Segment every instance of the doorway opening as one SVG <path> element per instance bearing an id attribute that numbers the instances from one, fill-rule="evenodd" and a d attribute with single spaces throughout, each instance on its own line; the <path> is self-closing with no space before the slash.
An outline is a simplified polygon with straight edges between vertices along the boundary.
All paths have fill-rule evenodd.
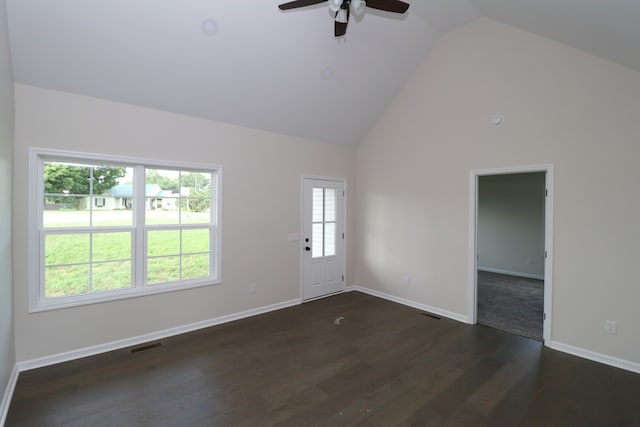
<path id="1" fill-rule="evenodd" d="M 470 255 L 469 301 L 470 323 L 477 323 L 549 343 L 551 337 L 552 215 L 553 209 L 552 196 L 553 170 L 551 164 L 542 166 L 475 171 L 471 172 Z"/>

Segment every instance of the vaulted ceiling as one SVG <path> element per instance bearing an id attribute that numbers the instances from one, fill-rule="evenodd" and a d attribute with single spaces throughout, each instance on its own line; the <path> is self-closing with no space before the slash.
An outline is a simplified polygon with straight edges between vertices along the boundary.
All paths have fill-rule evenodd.
<path id="1" fill-rule="evenodd" d="M 412 0 L 408 13 L 400 16 L 367 8 L 363 16 L 351 20 L 346 38 L 333 37 L 333 20 L 325 3 L 285 12 L 278 10 L 278 0 L 8 0 L 8 13 L 15 82 L 111 100 L 332 143 L 357 145 L 436 42 L 446 33 L 482 17 L 494 19 L 589 52 L 640 71 L 640 0 Z"/>

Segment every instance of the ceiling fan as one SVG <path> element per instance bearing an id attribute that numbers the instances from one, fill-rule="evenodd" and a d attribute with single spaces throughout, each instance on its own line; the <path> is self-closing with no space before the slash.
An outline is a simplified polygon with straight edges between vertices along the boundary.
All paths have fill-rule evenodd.
<path id="1" fill-rule="evenodd" d="M 306 0 L 296 0 L 278 5 L 281 10 L 286 10 L 318 4 L 328 1 L 330 10 L 335 13 L 335 28 L 334 32 L 336 37 L 344 36 L 346 33 L 351 7 L 356 14 L 362 11 L 365 6 L 384 11 L 399 13 L 404 13 L 409 9 L 409 4 L 399 0 Z"/>

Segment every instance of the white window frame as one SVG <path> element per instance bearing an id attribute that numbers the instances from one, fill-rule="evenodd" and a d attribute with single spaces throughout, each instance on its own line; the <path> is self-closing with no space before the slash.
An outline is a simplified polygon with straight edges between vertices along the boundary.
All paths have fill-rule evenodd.
<path id="1" fill-rule="evenodd" d="M 222 166 L 211 164 L 154 160 L 76 152 L 29 148 L 29 161 L 28 258 L 30 267 L 28 271 L 29 301 L 29 312 L 39 312 L 169 292 L 213 285 L 221 283 L 221 223 L 222 201 Z M 134 200 L 137 196 L 143 201 L 134 212 L 132 238 L 132 284 L 131 288 L 78 295 L 46 299 L 44 292 L 44 245 L 40 238 L 43 234 L 44 186 L 43 174 L 45 161 L 51 161 L 106 164 L 131 167 L 137 175 L 134 190 Z M 206 173 L 212 173 L 211 192 L 211 206 L 212 216 L 210 225 L 211 233 L 210 259 L 211 273 L 209 277 L 157 284 L 146 285 L 146 231 L 155 227 L 144 225 L 145 187 L 144 172 L 145 168 L 182 170 Z M 175 229 L 182 226 L 170 225 L 169 228 Z"/>

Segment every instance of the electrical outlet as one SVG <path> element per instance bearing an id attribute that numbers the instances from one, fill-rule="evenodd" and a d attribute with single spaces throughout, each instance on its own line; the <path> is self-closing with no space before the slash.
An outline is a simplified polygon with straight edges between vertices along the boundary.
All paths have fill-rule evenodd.
<path id="1" fill-rule="evenodd" d="M 607 320 L 605 322 L 605 332 L 611 334 L 616 334 L 616 331 L 617 325 L 615 321 Z"/>
<path id="2" fill-rule="evenodd" d="M 249 293 L 256 293 L 256 284 L 254 283 L 250 283 L 249 286 Z"/>
<path id="3" fill-rule="evenodd" d="M 408 287 L 410 283 L 410 279 L 409 276 L 404 276 L 403 279 L 403 285 L 406 287 Z"/>

